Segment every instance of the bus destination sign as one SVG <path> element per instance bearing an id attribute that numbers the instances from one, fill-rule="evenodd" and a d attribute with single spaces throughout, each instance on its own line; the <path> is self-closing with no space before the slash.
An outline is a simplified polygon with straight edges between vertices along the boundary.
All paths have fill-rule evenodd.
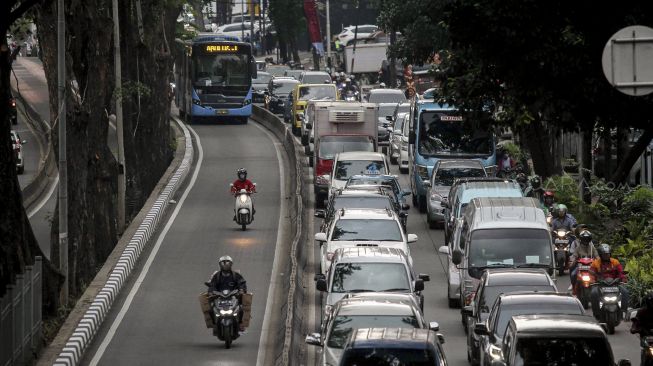
<path id="1" fill-rule="evenodd" d="M 206 53 L 217 53 L 238 52 L 239 50 L 239 46 L 234 44 L 208 44 L 210 45 L 205 45 L 204 49 Z"/>

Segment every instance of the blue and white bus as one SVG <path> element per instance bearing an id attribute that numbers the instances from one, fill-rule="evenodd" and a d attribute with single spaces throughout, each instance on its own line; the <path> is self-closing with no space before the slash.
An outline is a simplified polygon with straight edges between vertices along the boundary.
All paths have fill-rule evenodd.
<path id="1" fill-rule="evenodd" d="M 410 111 L 411 131 L 409 137 L 409 177 L 414 205 L 417 205 L 421 212 L 426 212 L 427 191 L 423 181 L 428 181 L 436 162 L 440 159 L 479 159 L 484 167 L 489 167 L 496 164 L 496 150 L 494 137 L 489 128 L 480 126 L 464 119 L 458 109 L 449 105 L 436 103 L 432 100 L 416 101 Z"/>
<path id="2" fill-rule="evenodd" d="M 204 120 L 208 122 L 219 122 L 231 119 L 245 124 L 252 112 L 252 78 L 256 78 L 256 65 L 250 43 L 239 42 L 236 37 L 220 36 L 212 34 L 201 34 L 191 41 L 176 40 L 178 51 L 175 64 L 176 93 L 175 97 L 179 112 L 182 117 L 186 116 L 189 123 L 200 120 Z"/>

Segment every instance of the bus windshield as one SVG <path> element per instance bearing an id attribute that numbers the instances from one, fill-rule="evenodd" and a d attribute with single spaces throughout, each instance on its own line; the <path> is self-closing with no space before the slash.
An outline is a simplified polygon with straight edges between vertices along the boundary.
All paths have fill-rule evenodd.
<path id="1" fill-rule="evenodd" d="M 229 53 L 231 54 L 199 54 L 194 57 L 194 76 L 193 85 L 197 87 L 224 86 L 241 86 L 248 87 L 251 82 L 249 60 L 248 55 L 243 53 L 239 54 Z"/>
<path id="2" fill-rule="evenodd" d="M 469 157 L 486 157 L 493 154 L 493 139 L 491 134 L 487 131 L 472 127 L 470 123 L 466 123 L 461 116 L 457 115 L 455 111 L 425 111 L 420 114 L 419 121 L 419 135 L 418 148 L 419 154 L 424 156 L 445 157 L 452 157 L 456 156 Z"/>

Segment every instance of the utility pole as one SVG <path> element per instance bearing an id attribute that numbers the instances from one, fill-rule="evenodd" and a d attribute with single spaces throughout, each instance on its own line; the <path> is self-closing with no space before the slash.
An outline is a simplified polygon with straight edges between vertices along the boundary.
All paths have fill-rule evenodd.
<path id="1" fill-rule="evenodd" d="M 65 276 L 61 291 L 62 305 L 68 306 L 69 288 L 68 253 L 68 213 L 67 190 L 67 169 L 66 146 L 66 106 L 65 87 L 66 83 L 65 62 L 65 23 L 64 0 L 58 0 L 57 6 L 58 10 L 57 31 L 57 42 L 58 96 L 59 109 L 58 114 L 59 123 L 58 132 L 59 170 L 59 185 L 58 194 L 59 216 L 59 265 L 61 273 Z"/>
<path id="2" fill-rule="evenodd" d="M 241 42 L 244 42 L 244 25 L 245 11 L 244 9 L 245 5 L 245 1 L 243 0 L 241 2 Z"/>
<path id="3" fill-rule="evenodd" d="M 250 45 L 253 51 L 254 49 L 254 28 L 255 24 L 254 19 L 255 8 L 255 4 L 253 1 L 249 3 L 250 7 L 249 6 L 250 16 Z"/>
<path id="4" fill-rule="evenodd" d="M 113 0 L 114 36 L 114 59 L 115 79 L 116 111 L 116 128 L 118 147 L 118 162 L 119 166 L 118 179 L 118 231 L 122 233 L 125 223 L 125 193 L 126 189 L 125 168 L 124 145 L 123 120 L 121 79 L 121 64 L 120 41 L 119 21 L 118 4 L 118 0 Z"/>
<path id="5" fill-rule="evenodd" d="M 332 65 L 331 54 L 331 39 L 330 18 L 330 1 L 326 0 L 326 26 L 327 48 L 327 64 L 328 64 Z"/>
<path id="6" fill-rule="evenodd" d="M 396 59 L 393 52 L 390 57 L 389 68 L 388 72 L 389 78 L 387 88 L 397 88 L 398 86 L 396 82 L 397 78 L 396 73 Z M 394 26 L 389 30 L 391 31 L 390 38 L 390 48 L 392 49 L 396 42 L 396 32 Z"/>

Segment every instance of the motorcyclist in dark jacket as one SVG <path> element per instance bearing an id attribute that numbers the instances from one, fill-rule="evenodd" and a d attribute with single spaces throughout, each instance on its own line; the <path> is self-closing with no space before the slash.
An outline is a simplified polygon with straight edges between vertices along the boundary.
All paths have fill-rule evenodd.
<path id="1" fill-rule="evenodd" d="M 220 270 L 213 273 L 207 284 L 209 292 L 222 292 L 226 290 L 230 292 L 235 290 L 239 290 L 239 302 L 240 300 L 240 295 L 245 294 L 247 291 L 246 281 L 241 274 L 232 270 L 233 261 L 230 256 L 226 255 L 219 258 L 219 264 Z M 242 318 L 243 314 L 242 310 L 239 314 L 239 324 L 242 324 Z M 244 331 L 244 327 L 241 325 L 239 330 Z"/>
<path id="2" fill-rule="evenodd" d="M 646 346 L 643 342 L 645 337 L 653 336 L 653 291 L 650 291 L 643 299 L 643 306 L 637 312 L 634 318 L 630 319 L 632 323 L 630 331 L 633 334 L 639 334 L 642 346 Z M 644 349 L 641 356 L 641 365 L 645 365 L 647 355 L 644 353 L 648 350 Z"/>

